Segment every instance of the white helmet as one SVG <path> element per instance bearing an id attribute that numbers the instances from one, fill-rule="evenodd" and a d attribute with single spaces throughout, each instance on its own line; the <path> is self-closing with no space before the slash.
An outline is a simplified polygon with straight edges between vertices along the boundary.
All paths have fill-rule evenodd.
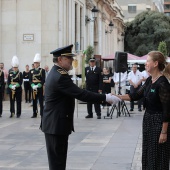
<path id="1" fill-rule="evenodd" d="M 12 61 L 11 63 L 12 67 L 19 67 L 19 61 L 17 56 L 13 56 Z"/>
<path id="2" fill-rule="evenodd" d="M 40 64 L 41 60 L 41 57 L 39 53 L 36 53 L 34 58 L 33 62 L 39 62 Z"/>

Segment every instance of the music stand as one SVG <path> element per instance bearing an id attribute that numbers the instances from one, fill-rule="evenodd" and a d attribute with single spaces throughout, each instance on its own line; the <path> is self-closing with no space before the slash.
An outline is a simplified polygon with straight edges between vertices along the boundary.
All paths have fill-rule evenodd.
<path id="1" fill-rule="evenodd" d="M 130 118 L 130 114 L 124 101 L 123 99 L 122 101 L 118 103 L 118 110 L 117 117 L 121 115 L 121 113 L 126 116 L 128 114 Z M 121 92 L 121 74 L 119 71 L 119 82 L 118 91 L 118 95 L 122 95 Z"/>

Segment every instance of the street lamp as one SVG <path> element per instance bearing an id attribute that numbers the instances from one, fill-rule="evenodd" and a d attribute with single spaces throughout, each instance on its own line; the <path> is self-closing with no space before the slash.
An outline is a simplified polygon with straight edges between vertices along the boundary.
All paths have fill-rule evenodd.
<path id="1" fill-rule="evenodd" d="M 85 16 L 85 24 L 87 24 L 89 22 L 94 22 L 96 20 L 98 11 L 99 11 L 96 7 L 95 5 L 92 10 L 90 11 L 92 11 L 92 15 L 93 19 L 92 19 L 87 16 Z"/>
<path id="2" fill-rule="evenodd" d="M 107 33 L 111 33 L 113 30 L 114 25 L 111 20 L 109 24 L 110 31 L 105 30 L 107 31 L 105 31 L 106 35 Z"/>

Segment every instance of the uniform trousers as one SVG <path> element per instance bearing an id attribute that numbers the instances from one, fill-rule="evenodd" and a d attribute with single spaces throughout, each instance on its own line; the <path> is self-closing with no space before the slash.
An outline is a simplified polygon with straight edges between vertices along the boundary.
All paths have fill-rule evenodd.
<path id="1" fill-rule="evenodd" d="M 42 87 L 37 89 L 37 94 L 33 95 L 35 94 L 31 95 L 36 97 L 34 98 L 33 96 L 33 115 L 36 116 L 37 116 L 37 109 L 38 111 L 37 104 L 37 98 L 39 100 L 40 108 L 40 114 L 42 117 L 43 113 L 43 106 L 44 108 L 43 103 L 43 88 Z M 33 94 L 33 91 L 32 92 Z"/>
<path id="2" fill-rule="evenodd" d="M 88 115 L 93 116 L 92 107 L 93 103 L 94 105 L 95 111 L 97 115 L 97 116 L 101 116 L 101 112 L 100 103 L 95 103 L 87 102 L 87 107 Z M 86 89 L 93 92 L 98 93 L 98 89 L 94 89 L 88 88 L 90 89 Z"/>
<path id="3" fill-rule="evenodd" d="M 22 94 L 22 89 L 16 89 L 15 92 L 15 94 L 14 94 L 12 99 L 12 90 L 10 90 L 10 112 L 15 114 L 15 102 L 16 100 L 17 108 L 17 114 L 16 112 L 17 116 L 20 116 L 21 114 L 21 108 Z"/>
<path id="4" fill-rule="evenodd" d="M 49 166 L 49 170 L 65 170 L 66 168 L 67 151 L 68 147 L 68 135 L 57 135 L 49 134 L 45 133 L 46 146 L 47 150 Z"/>

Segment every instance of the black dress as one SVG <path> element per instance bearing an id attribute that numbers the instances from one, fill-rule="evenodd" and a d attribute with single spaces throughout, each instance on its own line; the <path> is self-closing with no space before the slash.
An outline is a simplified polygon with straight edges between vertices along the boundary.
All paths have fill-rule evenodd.
<path id="1" fill-rule="evenodd" d="M 103 81 L 103 87 L 102 92 L 105 94 L 111 93 L 111 83 L 104 83 Z M 110 80 L 108 79 L 112 76 L 109 74 L 103 74 L 102 76 L 103 80 Z"/>
<path id="2" fill-rule="evenodd" d="M 147 79 L 145 84 L 139 89 L 137 93 L 131 94 L 129 94 L 129 98 L 130 97 L 132 101 L 140 99 L 144 96 L 144 105 L 146 109 L 143 119 L 143 134 L 142 155 L 142 170 L 169 170 L 169 166 L 170 146 L 170 128 L 168 128 L 167 137 L 167 142 L 163 143 L 164 144 L 159 144 L 159 138 L 161 133 L 162 127 L 163 122 L 170 122 L 170 85 L 167 80 L 164 76 L 161 76 L 156 82 L 152 84 L 151 77 Z"/>

